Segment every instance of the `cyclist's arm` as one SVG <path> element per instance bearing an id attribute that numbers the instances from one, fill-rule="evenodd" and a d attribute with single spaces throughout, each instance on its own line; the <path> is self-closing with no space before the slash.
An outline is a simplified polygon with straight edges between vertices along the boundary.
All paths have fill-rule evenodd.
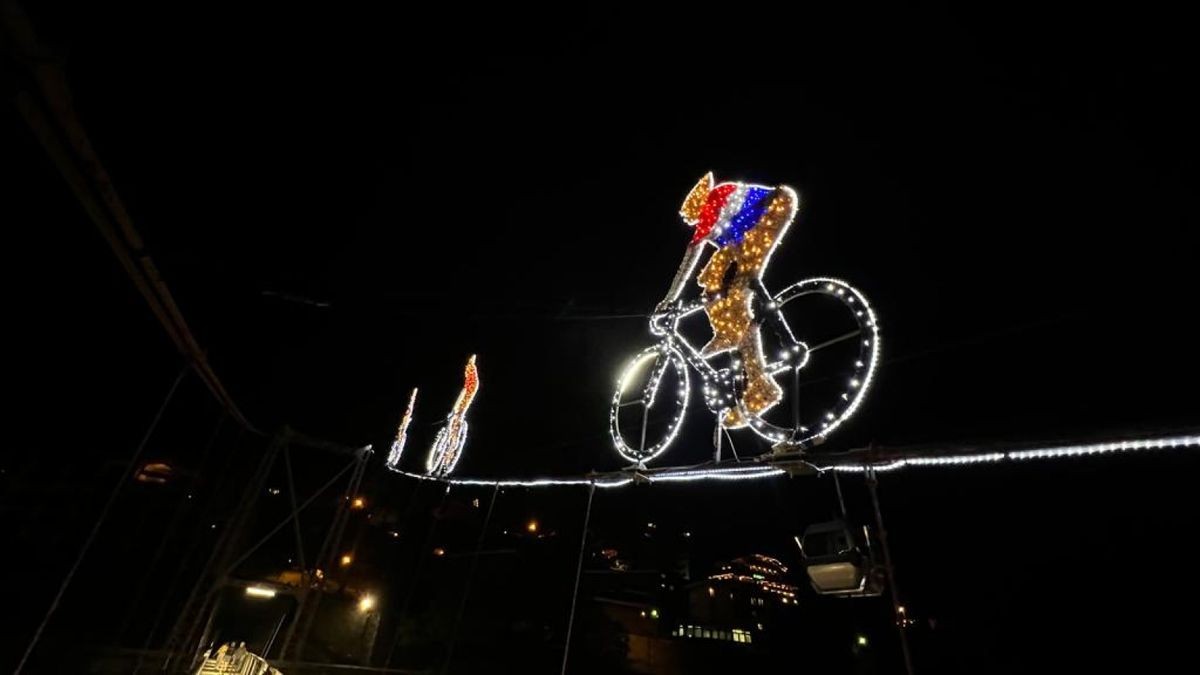
<path id="1" fill-rule="evenodd" d="M 671 304 L 678 300 L 684 289 L 703 253 L 705 242 L 701 241 L 689 245 L 667 293 L 655 308 L 655 312 L 665 312 Z"/>

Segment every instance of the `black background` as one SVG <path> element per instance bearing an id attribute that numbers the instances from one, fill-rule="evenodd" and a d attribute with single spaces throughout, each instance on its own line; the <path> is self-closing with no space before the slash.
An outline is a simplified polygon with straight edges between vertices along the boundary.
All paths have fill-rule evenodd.
<path id="1" fill-rule="evenodd" d="M 251 421 L 267 430 L 284 423 L 345 444 L 386 446 L 411 386 L 421 386 L 411 468 L 456 394 L 467 354 L 478 353 L 482 388 L 471 412 L 471 439 L 459 473 L 488 476 L 550 475 L 619 467 L 604 428 L 611 387 L 623 360 L 649 340 L 643 320 L 604 317 L 647 312 L 663 294 L 689 234 L 674 214 L 696 177 L 790 184 L 802 194 L 802 212 L 765 278 L 772 288 L 815 274 L 847 278 L 874 301 L 883 327 L 884 368 L 862 411 L 828 446 L 1086 438 L 1185 427 L 1196 423 L 1194 145 L 1193 70 L 1180 20 L 1149 14 L 988 10 L 698 8 L 667 17 L 609 8 L 408 11 L 71 8 L 29 7 L 45 39 L 59 48 L 83 123 L 213 366 Z M 955 672 L 1019 672 L 1170 661 L 1189 652 L 1197 596 L 1187 563 L 1198 518 L 1190 495 L 1195 457 L 1158 455 L 1001 467 L 914 470 L 883 481 L 905 601 L 922 617 L 937 617 L 939 637 L 918 660 Z M 4 113 L 3 172 L 12 397 L 17 405 L 7 462 L 97 463 L 127 455 L 175 373 L 171 348 L 11 105 Z M 604 494 L 605 527 L 630 527 L 648 511 L 682 511 L 713 559 L 759 549 L 790 556 L 789 535 L 828 513 L 828 481 L 800 481 Z M 695 462 L 708 455 L 706 425 L 694 424 L 663 461 Z"/>

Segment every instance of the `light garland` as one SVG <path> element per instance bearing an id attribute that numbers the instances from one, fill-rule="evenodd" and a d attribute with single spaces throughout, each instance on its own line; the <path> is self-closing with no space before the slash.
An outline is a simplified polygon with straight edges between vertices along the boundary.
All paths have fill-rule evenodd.
<path id="1" fill-rule="evenodd" d="M 770 187 L 736 182 L 716 184 L 709 172 L 691 189 L 679 211 L 681 216 L 695 231 L 670 287 L 650 321 L 650 332 L 660 338 L 658 344 L 641 352 L 623 371 L 610 405 L 610 434 L 618 454 L 640 466 L 661 454 L 676 437 L 687 409 L 688 365 L 701 374 L 706 406 L 717 415 L 718 424 L 727 429 L 747 427 L 782 450 L 820 443 L 858 409 L 873 380 L 879 360 L 879 335 L 877 317 L 862 293 L 838 279 L 810 279 L 794 284 L 772 299 L 761 282 L 770 259 L 795 219 L 800 199 L 789 186 Z M 846 391 L 818 418 L 791 428 L 779 427 L 762 417 L 782 400 L 784 391 L 773 378 L 782 372 L 804 368 L 811 355 L 808 346 L 795 338 L 780 309 L 791 300 L 809 294 L 825 294 L 846 306 L 858 327 L 849 337 L 860 336 L 858 356 L 845 381 Z M 645 428 L 649 405 L 654 401 L 663 372 L 672 365 L 684 386 L 675 400 L 676 409 L 664 433 L 646 448 Z M 703 308 L 714 334 L 708 343 L 697 350 L 678 331 L 679 320 Z M 642 442 L 629 444 L 620 429 L 622 407 L 640 402 L 643 406 Z M 716 249 L 695 279 L 703 291 L 698 301 L 682 306 L 679 297 L 699 262 L 706 244 Z M 770 362 L 764 352 L 760 327 L 768 322 L 786 345 L 778 360 Z M 631 381 L 651 356 L 657 359 L 638 400 L 623 401 Z M 708 360 L 723 353 L 734 353 L 730 368 L 716 369 Z"/>
<path id="2" fill-rule="evenodd" d="M 1048 446 L 1041 448 L 972 454 L 966 453 L 936 457 L 915 457 L 875 463 L 837 464 L 810 464 L 822 472 L 865 473 L 869 468 L 882 473 L 909 467 L 933 466 L 937 467 L 1017 461 L 1095 456 L 1124 452 L 1200 448 L 1200 435 L 1179 435 L 1166 437 L 1087 444 Z M 461 486 L 502 487 L 542 487 L 595 485 L 599 488 L 619 488 L 639 482 L 656 483 L 757 480 L 788 475 L 787 470 L 764 463 L 741 463 L 723 467 L 666 469 L 644 473 L 631 469 L 595 475 L 564 478 L 547 477 L 524 479 L 488 479 L 456 478 L 400 471 L 395 472 L 406 477 Z"/>
<path id="3" fill-rule="evenodd" d="M 464 384 L 447 420 L 447 424 L 437 433 L 426 463 L 427 472 L 433 476 L 446 477 L 453 471 L 460 458 L 466 442 L 469 426 L 465 418 L 466 413 L 474 399 L 479 387 L 478 371 L 476 365 L 476 356 L 472 355 L 469 359 L 464 372 Z"/>
<path id="4" fill-rule="evenodd" d="M 392 444 L 385 463 L 388 468 L 393 469 L 398 468 L 402 453 L 406 444 L 408 428 L 412 420 L 415 407 L 415 403 L 418 392 L 418 388 L 413 388 L 406 410 L 400 421 L 396 437 Z"/>
<path id="5" fill-rule="evenodd" d="M 851 464 L 831 464 L 817 467 L 823 471 L 827 470 L 845 473 L 890 472 L 909 467 L 960 466 L 979 464 L 992 464 L 1000 462 L 1068 458 L 1157 450 L 1195 448 L 1200 447 L 1200 435 L 1183 435 L 1149 439 L 1129 440 L 1100 443 L 1050 446 L 1039 448 L 982 453 L 903 458 L 884 462 Z"/>
<path id="6" fill-rule="evenodd" d="M 691 482 L 699 480 L 743 480 L 784 476 L 787 472 L 782 469 L 760 465 L 743 465 L 731 467 L 702 469 L 673 469 L 643 474 L 633 470 L 628 470 L 591 476 L 565 478 L 493 479 L 453 478 L 400 471 L 395 472 L 410 478 L 446 483 L 457 486 L 512 487 L 583 486 L 593 484 L 600 488 L 622 487 L 639 481 L 649 483 Z"/>
<path id="7" fill-rule="evenodd" d="M 659 482 L 664 483 L 705 481 L 709 480 L 724 481 L 733 481 L 754 480 L 763 478 L 780 477 L 786 475 L 786 470 L 770 467 L 759 466 L 752 469 L 737 471 L 726 469 L 692 470 L 675 471 L 647 476 L 647 480 L 652 483 Z"/>

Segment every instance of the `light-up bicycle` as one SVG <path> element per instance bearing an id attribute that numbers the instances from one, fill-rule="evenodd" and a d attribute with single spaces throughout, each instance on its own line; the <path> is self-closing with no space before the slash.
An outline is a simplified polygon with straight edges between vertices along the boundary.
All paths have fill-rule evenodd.
<path id="1" fill-rule="evenodd" d="M 830 278 L 811 278 L 794 284 L 772 297 L 760 282 L 751 306 L 757 327 L 769 329 L 777 343 L 774 361 L 768 356 L 767 370 L 775 380 L 791 372 L 793 381 L 781 383 L 786 404 L 755 413 L 743 401 L 746 373 L 735 352 L 705 358 L 679 330 L 680 321 L 704 309 L 704 301 L 675 302 L 650 317 L 650 332 L 658 337 L 657 343 L 639 353 L 621 373 L 610 411 L 610 435 L 620 455 L 640 466 L 662 453 L 677 435 L 688 410 L 690 388 L 689 369 L 702 375 L 704 405 L 717 416 L 719 426 L 729 410 L 738 410 L 747 427 L 771 444 L 775 453 L 800 451 L 820 443 L 856 411 L 872 382 L 880 354 L 878 323 L 866 297 L 845 282 Z M 784 312 L 807 304 L 791 321 L 802 327 L 801 336 L 819 341 L 798 340 Z M 817 362 L 821 371 L 802 382 L 801 371 L 812 373 Z"/>

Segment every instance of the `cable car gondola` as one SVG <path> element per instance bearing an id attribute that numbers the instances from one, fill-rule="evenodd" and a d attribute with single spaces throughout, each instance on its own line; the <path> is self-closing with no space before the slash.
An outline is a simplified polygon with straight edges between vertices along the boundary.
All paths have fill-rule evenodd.
<path id="1" fill-rule="evenodd" d="M 875 597 L 881 595 L 886 577 L 886 568 L 876 559 L 870 530 L 865 526 L 860 529 L 852 527 L 843 519 L 809 525 L 802 536 L 795 538 L 801 552 L 801 558 L 813 588 L 818 594 L 845 597 Z"/>

